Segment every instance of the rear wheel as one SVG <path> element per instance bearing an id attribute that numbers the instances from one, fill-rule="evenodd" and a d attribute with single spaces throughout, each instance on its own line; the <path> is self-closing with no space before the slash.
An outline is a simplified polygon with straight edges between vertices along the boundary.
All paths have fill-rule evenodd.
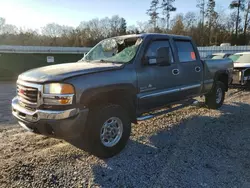
<path id="1" fill-rule="evenodd" d="M 97 108 L 93 108 L 90 112 L 85 133 L 84 134 L 84 141 L 87 146 L 87 150 L 92 154 L 98 157 L 103 158 L 108 158 L 113 156 L 119 153 L 125 146 L 129 138 L 131 131 L 131 123 L 129 118 L 125 110 L 121 106 L 110 104 L 112 105 L 107 105 Z"/>
<path id="2" fill-rule="evenodd" d="M 205 97 L 205 102 L 208 108 L 213 109 L 217 109 L 221 107 L 224 101 L 225 97 L 225 87 L 224 83 L 223 83 L 219 81 L 218 80 L 215 84 L 215 85 L 211 93 L 207 94 Z"/>

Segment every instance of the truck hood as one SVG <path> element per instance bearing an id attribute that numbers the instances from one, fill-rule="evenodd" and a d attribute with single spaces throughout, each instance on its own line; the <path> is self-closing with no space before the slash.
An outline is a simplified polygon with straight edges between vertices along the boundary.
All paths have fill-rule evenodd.
<path id="1" fill-rule="evenodd" d="M 85 62 L 81 62 L 60 64 L 47 66 L 29 70 L 19 75 L 18 79 L 25 81 L 40 83 L 55 81 L 61 81 L 67 78 L 86 74 L 94 73 L 111 70 L 118 69 L 124 66 L 121 64 L 109 63 L 91 62 Z"/>

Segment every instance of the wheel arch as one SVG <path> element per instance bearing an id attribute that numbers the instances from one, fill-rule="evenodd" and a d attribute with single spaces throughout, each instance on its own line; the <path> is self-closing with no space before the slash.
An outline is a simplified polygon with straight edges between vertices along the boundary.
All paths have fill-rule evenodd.
<path id="1" fill-rule="evenodd" d="M 129 116 L 132 123 L 137 123 L 136 118 L 136 109 L 137 105 L 136 94 L 136 89 L 133 85 L 129 84 L 122 84 L 118 85 L 114 85 L 102 87 L 94 88 L 88 90 L 82 93 L 80 100 L 80 103 L 81 107 L 87 108 L 91 109 L 94 106 L 102 104 L 116 104 L 120 105 L 125 109 Z"/>
<path id="2" fill-rule="evenodd" d="M 218 71 L 217 73 L 216 71 L 213 87 L 214 87 L 216 82 L 218 81 L 222 82 L 225 86 L 225 91 L 228 91 L 229 87 L 229 76 L 227 71 Z"/>

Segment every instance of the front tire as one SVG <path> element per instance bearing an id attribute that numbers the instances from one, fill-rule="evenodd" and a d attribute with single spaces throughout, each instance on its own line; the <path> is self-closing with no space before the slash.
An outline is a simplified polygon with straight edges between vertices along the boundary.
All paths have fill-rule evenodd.
<path id="1" fill-rule="evenodd" d="M 84 142 L 87 146 L 87 151 L 96 156 L 100 158 L 109 158 L 119 153 L 125 147 L 128 140 L 130 136 L 131 130 L 131 123 L 128 115 L 122 107 L 118 105 L 111 104 L 109 105 L 105 105 L 101 107 L 91 108 L 89 116 L 87 123 L 86 132 L 85 130 Z"/>
<path id="2" fill-rule="evenodd" d="M 223 83 L 219 81 L 218 80 L 215 84 L 215 85 L 212 90 L 211 93 L 207 94 L 205 97 L 205 102 L 206 106 L 210 109 L 216 109 L 220 108 L 223 104 L 225 97 L 225 87 L 224 83 Z"/>

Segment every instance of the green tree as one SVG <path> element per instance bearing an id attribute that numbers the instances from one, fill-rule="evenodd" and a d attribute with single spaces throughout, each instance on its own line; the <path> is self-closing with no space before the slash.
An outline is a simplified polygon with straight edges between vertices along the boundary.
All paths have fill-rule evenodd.
<path id="1" fill-rule="evenodd" d="M 150 17 L 149 23 L 150 22 L 152 25 L 153 23 L 153 27 L 155 31 L 157 27 L 157 20 L 159 19 L 159 15 L 158 10 L 160 8 L 159 5 L 159 0 L 152 0 L 151 3 L 150 7 L 147 11 L 147 13 Z"/>
<path id="2" fill-rule="evenodd" d="M 0 18 L 0 33 L 1 33 L 3 28 L 5 24 L 5 19 L 1 17 Z"/>
<path id="3" fill-rule="evenodd" d="M 120 25 L 119 34 L 122 35 L 126 34 L 127 28 L 127 23 L 125 19 L 123 18 L 121 18 L 120 21 Z"/>
<path id="4" fill-rule="evenodd" d="M 167 30 L 169 30 L 169 23 L 170 17 L 170 13 L 176 11 L 177 9 L 177 8 L 173 6 L 173 2 L 174 4 L 175 0 L 163 0 L 162 2 L 163 16 L 164 14 L 166 21 L 167 19 Z"/>
<path id="5" fill-rule="evenodd" d="M 183 21 L 184 19 L 182 14 L 178 14 L 173 18 L 172 22 L 173 24 L 171 33 L 179 35 L 183 35 L 185 34 L 184 25 Z"/>
<path id="6" fill-rule="evenodd" d="M 208 39 L 210 46 L 212 43 L 212 31 L 215 27 L 216 21 L 218 17 L 218 13 L 215 10 L 215 1 L 213 0 L 208 0 L 207 7 L 205 15 L 207 19 L 207 24 L 206 22 L 207 28 Z"/>
<path id="7" fill-rule="evenodd" d="M 237 9 L 237 13 L 236 22 L 235 28 L 236 38 L 238 37 L 238 31 L 240 19 L 240 11 L 243 11 L 245 8 L 245 0 L 238 0 L 236 1 L 232 1 L 230 4 L 230 8 L 233 9 Z"/>
<path id="8" fill-rule="evenodd" d="M 202 46 L 204 43 L 204 30 L 205 14 L 205 0 L 197 0 L 197 4 L 196 7 L 200 9 L 199 10 L 201 17 L 199 27 L 200 25 L 201 31 L 201 37 L 200 35 L 201 41 Z"/>
<path id="9" fill-rule="evenodd" d="M 243 30 L 244 34 L 244 38 L 246 39 L 246 33 L 250 19 L 249 21 L 250 4 L 250 1 L 248 1 L 246 5 L 245 11 L 244 26 L 244 32 Z"/>

